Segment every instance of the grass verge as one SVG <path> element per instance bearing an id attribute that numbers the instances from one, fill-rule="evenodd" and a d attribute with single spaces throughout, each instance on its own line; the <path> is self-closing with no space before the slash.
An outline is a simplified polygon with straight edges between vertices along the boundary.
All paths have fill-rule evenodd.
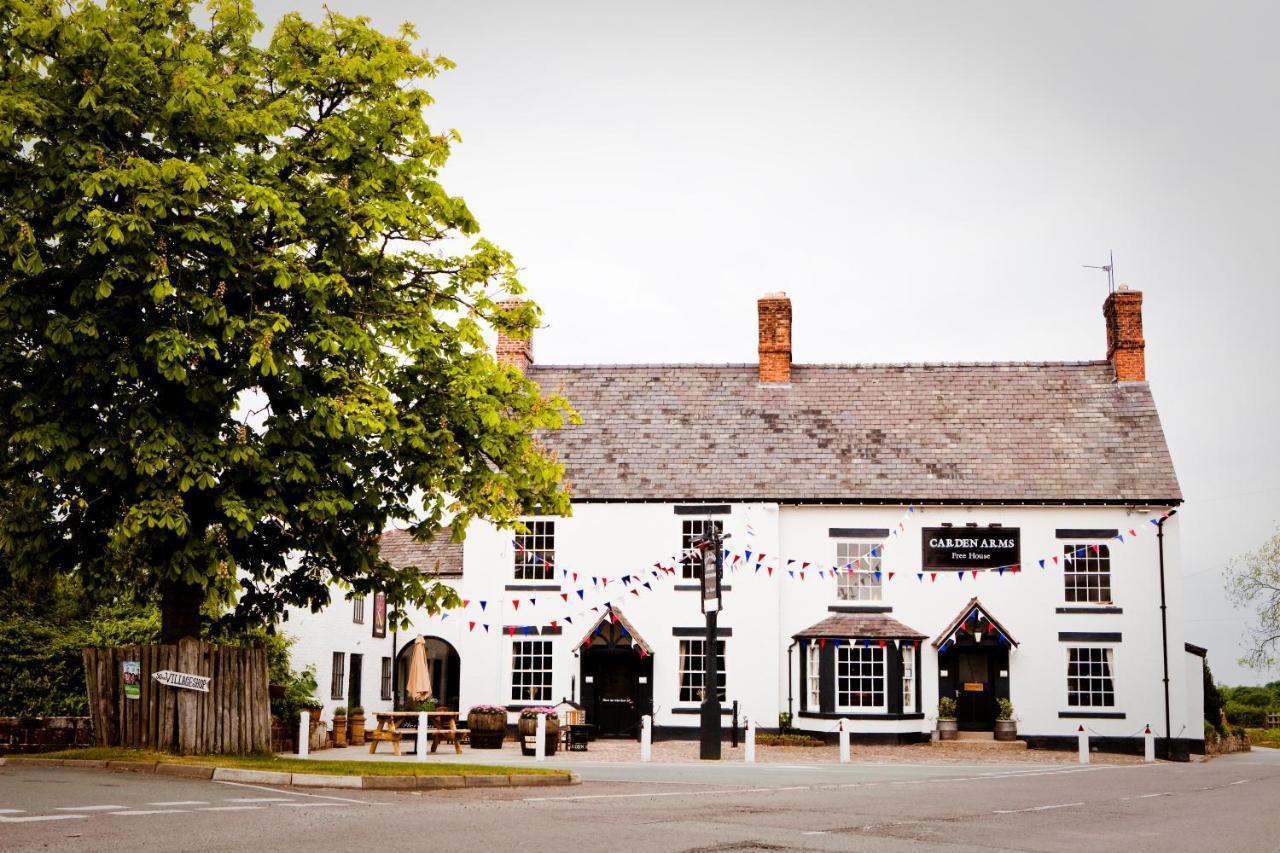
<path id="1" fill-rule="evenodd" d="M 1274 748 L 1280 748 L 1280 728 L 1265 729 L 1257 728 L 1246 729 L 1252 745 Z"/>
<path id="2" fill-rule="evenodd" d="M 354 776 L 567 775 L 565 770 L 452 763 L 367 761 L 329 761 L 281 757 L 270 754 L 185 756 L 124 748 L 88 747 L 55 752 L 32 754 L 32 758 L 71 759 L 171 763 L 296 773 Z"/>

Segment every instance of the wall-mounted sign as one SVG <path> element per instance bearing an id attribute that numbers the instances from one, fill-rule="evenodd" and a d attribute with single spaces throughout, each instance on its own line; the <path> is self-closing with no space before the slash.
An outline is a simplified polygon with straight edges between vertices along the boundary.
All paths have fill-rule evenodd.
<path id="1" fill-rule="evenodd" d="M 936 528 L 924 528 L 922 532 L 923 570 L 966 570 L 1008 567 L 1020 564 L 1020 528 L 992 527 L 940 527 Z"/>
<path id="2" fill-rule="evenodd" d="M 984 684 L 980 682 L 966 682 L 963 686 L 964 692 L 983 692 L 985 688 Z"/>
<path id="3" fill-rule="evenodd" d="M 123 692 L 126 699 L 136 700 L 140 698 L 140 686 L 141 676 L 140 661 L 122 661 L 122 676 Z"/>
<path id="4" fill-rule="evenodd" d="M 716 554 L 709 547 L 703 550 L 703 568 L 701 581 L 702 595 L 702 613 L 715 613 L 721 611 L 720 590 L 720 573 L 717 565 Z"/>
<path id="5" fill-rule="evenodd" d="M 153 673 L 153 679 L 162 684 L 175 688 L 195 690 L 201 692 L 209 692 L 209 684 L 212 678 L 167 670 L 163 670 Z"/>
<path id="6" fill-rule="evenodd" d="M 375 638 L 386 638 L 387 614 L 386 598 L 384 593 L 379 592 L 374 595 L 372 635 Z"/>

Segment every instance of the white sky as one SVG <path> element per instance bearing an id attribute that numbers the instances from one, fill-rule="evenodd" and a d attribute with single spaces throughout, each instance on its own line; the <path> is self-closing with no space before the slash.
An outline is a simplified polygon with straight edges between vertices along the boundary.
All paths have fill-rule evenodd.
<path id="1" fill-rule="evenodd" d="M 780 2 L 417 2 L 329 0 L 339 13 L 370 15 L 384 31 L 410 19 L 427 45 L 460 65 L 430 87 L 438 100 L 429 120 L 464 136 L 443 176 L 447 190 L 466 198 L 488 237 L 514 252 L 549 324 L 534 339 L 538 362 L 753 362 L 756 358 L 755 298 L 782 289 L 793 298 L 795 360 L 809 362 L 1095 359 L 1104 357 L 1105 274 L 1080 267 L 1104 262 L 1114 248 L 1119 282 L 1144 291 L 1148 373 L 1187 500 L 1181 513 L 1190 641 L 1207 646 L 1216 678 L 1231 684 L 1277 679 L 1237 667 L 1243 620 L 1224 599 L 1221 571 L 1228 558 L 1262 544 L 1280 521 L 1280 451 L 1276 443 L 1280 244 L 1280 52 L 1274 48 L 1280 9 L 1267 3 Z M 270 27 L 287 8 L 319 17 L 319 0 L 268 0 L 258 12 Z"/>

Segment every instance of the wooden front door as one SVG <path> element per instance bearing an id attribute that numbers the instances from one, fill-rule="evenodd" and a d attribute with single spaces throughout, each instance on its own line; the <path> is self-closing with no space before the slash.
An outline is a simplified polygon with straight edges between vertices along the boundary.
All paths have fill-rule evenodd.
<path id="1" fill-rule="evenodd" d="M 961 731 L 991 731 L 994 727 L 996 711 L 995 682 L 993 669 L 994 656 L 986 648 L 957 649 L 957 718 Z"/>
<path id="2" fill-rule="evenodd" d="M 638 651 L 630 648 L 601 647 L 584 649 L 582 655 L 584 697 L 589 723 L 593 726 L 595 735 L 605 737 L 636 737 L 641 713 L 641 661 Z"/>
<path id="3" fill-rule="evenodd" d="M 362 655 L 352 653 L 350 657 L 350 666 L 348 696 L 348 713 L 354 708 L 362 706 L 361 695 L 362 671 Z"/>

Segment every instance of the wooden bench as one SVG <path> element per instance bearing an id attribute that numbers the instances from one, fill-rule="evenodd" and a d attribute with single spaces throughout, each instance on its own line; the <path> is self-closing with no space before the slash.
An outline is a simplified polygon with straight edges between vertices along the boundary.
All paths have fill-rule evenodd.
<path id="1" fill-rule="evenodd" d="M 394 755 L 402 755 L 400 747 L 402 740 L 416 741 L 419 731 L 416 724 L 419 718 L 419 712 L 382 712 L 376 714 L 377 724 L 374 730 L 369 733 L 370 754 L 376 753 L 378 743 L 391 741 Z M 457 754 L 461 754 L 461 738 L 470 734 L 468 729 L 457 727 L 457 713 L 449 711 L 426 712 L 427 722 L 426 736 L 431 742 L 430 752 L 435 753 L 440 743 L 452 744 Z M 404 725 L 411 720 L 415 725 Z"/>

